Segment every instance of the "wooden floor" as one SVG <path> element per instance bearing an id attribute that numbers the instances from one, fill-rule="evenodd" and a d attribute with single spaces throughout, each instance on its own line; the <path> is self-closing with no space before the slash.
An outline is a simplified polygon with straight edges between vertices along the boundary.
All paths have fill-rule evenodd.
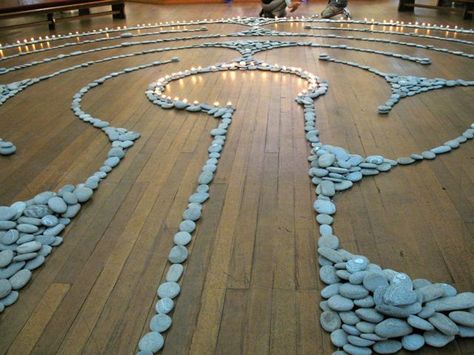
<path id="1" fill-rule="evenodd" d="M 0 206 L 31 197 L 39 192 L 82 181 L 100 166 L 110 145 L 102 134 L 74 118 L 69 106 L 74 93 L 90 81 L 124 67 L 180 56 L 181 62 L 135 72 L 113 80 L 85 96 L 84 109 L 116 126 L 140 131 L 143 135 L 118 168 L 108 178 L 64 234 L 65 243 L 54 251 L 21 294 L 17 303 L 0 314 L 0 354 L 132 354 L 140 337 L 146 332 L 154 307 L 157 284 L 163 279 L 173 235 L 206 155 L 215 121 L 205 115 L 162 110 L 150 104 L 143 93 L 150 81 L 172 71 L 229 60 L 239 55 L 226 49 L 193 49 L 118 60 L 69 73 L 30 88 L 0 108 L 0 136 L 17 144 L 18 154 L 0 160 Z M 330 354 L 333 350 L 328 336 L 319 326 L 320 287 L 315 256 L 316 225 L 312 208 L 314 190 L 307 175 L 308 163 L 301 110 L 292 100 L 305 83 L 290 76 L 231 72 L 191 78 L 172 85 L 169 95 L 207 102 L 233 102 L 237 109 L 208 203 L 193 242 L 171 330 L 167 334 L 164 354 Z M 364 181 L 336 198 L 338 209 L 334 230 L 347 250 L 367 256 L 375 262 L 419 278 L 451 283 L 460 291 L 474 290 L 474 144 L 471 140 L 456 151 L 432 161 L 406 167 Z M 389 88 L 382 79 L 355 68 L 318 62 L 319 49 L 289 48 L 258 54 L 258 58 L 283 65 L 300 66 L 330 81 L 329 93 L 316 102 L 322 140 L 363 155 L 380 154 L 393 158 L 433 147 L 460 134 L 473 122 L 473 88 L 442 89 L 404 100 L 385 118 L 378 115 L 375 108 L 389 97 Z M 114 22 L 108 17 L 58 24 L 57 33 L 155 21 L 253 15 L 258 13 L 258 4 L 159 6 L 127 3 L 128 20 Z M 432 57 L 433 65 L 426 67 L 392 58 L 335 50 L 326 52 L 386 71 L 432 77 L 474 79 L 472 62 L 458 57 L 399 46 L 356 42 L 358 46 Z M 353 1 L 350 6 L 355 18 L 398 19 L 472 27 L 472 22 L 463 22 L 460 15 L 416 9 L 416 16 L 396 12 L 397 1 Z M 72 58 L 1 76 L 1 84 L 51 72 L 66 66 L 128 51 L 121 49 Z M 474 340 L 462 339 L 442 349 L 424 348 L 419 354 L 474 354 Z M 0 33 L 0 43 L 49 33 L 41 26 Z M 460 49 L 472 53 L 472 47 L 441 42 L 401 38 L 410 41 Z M 7 66 L 62 53 L 54 51 L 1 63 Z M 321 10 L 323 2 L 302 6 L 300 14 L 309 15 Z M 226 33 L 243 27 L 210 25 L 208 33 Z M 278 25 L 278 30 L 303 31 L 303 25 Z M 340 43 L 344 41 L 314 39 L 323 43 Z"/>

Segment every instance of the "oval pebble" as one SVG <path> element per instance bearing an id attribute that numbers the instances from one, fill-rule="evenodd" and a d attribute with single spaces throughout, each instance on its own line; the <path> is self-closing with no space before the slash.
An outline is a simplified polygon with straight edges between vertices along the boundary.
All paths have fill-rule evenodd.
<path id="1" fill-rule="evenodd" d="M 140 340 L 138 346 L 141 351 L 144 351 L 154 353 L 158 352 L 163 346 L 164 344 L 164 340 L 161 334 L 157 332 L 152 331 L 144 335 Z"/>
<path id="2" fill-rule="evenodd" d="M 161 333 L 167 330 L 168 330 L 172 323 L 172 319 L 167 315 L 161 313 L 156 315 L 151 319 L 150 324 L 150 329 L 153 331 L 159 332 Z"/>
<path id="3" fill-rule="evenodd" d="M 170 298 L 172 299 L 176 297 L 180 292 L 180 285 L 175 282 L 163 282 L 158 288 L 157 293 L 160 298 Z"/>
<path id="4" fill-rule="evenodd" d="M 157 313 L 167 314 L 168 313 L 172 311 L 174 307 L 174 302 L 172 299 L 168 298 L 161 298 L 156 304 L 155 309 Z"/>
<path id="5" fill-rule="evenodd" d="M 19 271 L 13 276 L 9 279 L 13 289 L 16 290 L 23 288 L 29 281 L 31 278 L 32 274 L 30 270 L 24 269 Z"/>

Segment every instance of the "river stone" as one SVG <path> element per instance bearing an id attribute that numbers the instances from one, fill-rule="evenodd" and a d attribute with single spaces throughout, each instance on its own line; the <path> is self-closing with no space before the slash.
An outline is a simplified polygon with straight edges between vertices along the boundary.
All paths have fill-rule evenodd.
<path id="1" fill-rule="evenodd" d="M 321 325 L 324 330 L 328 332 L 332 332 L 337 329 L 341 328 L 341 320 L 339 316 L 336 312 L 330 311 L 325 311 L 321 314 L 320 321 Z"/>
<path id="2" fill-rule="evenodd" d="M 331 261 L 334 263 L 338 263 L 344 261 L 344 259 L 336 250 L 329 248 L 324 247 L 320 247 L 319 249 L 318 247 L 318 253 L 322 256 Z"/>
<path id="3" fill-rule="evenodd" d="M 144 351 L 154 353 L 158 352 L 163 346 L 164 344 L 164 340 L 161 334 L 157 332 L 152 331 L 144 335 L 140 340 L 138 346 L 141 351 Z"/>
<path id="4" fill-rule="evenodd" d="M 8 231 L 1 237 L 0 238 L 0 242 L 6 245 L 10 245 L 14 243 L 18 240 L 20 235 L 18 231 L 14 229 Z"/>
<path id="5" fill-rule="evenodd" d="M 25 216 L 30 217 L 37 218 L 41 218 L 49 214 L 50 214 L 49 207 L 45 205 L 31 205 L 33 206 L 28 206 L 23 213 Z"/>
<path id="6" fill-rule="evenodd" d="M 320 278 L 323 282 L 327 284 L 331 284 L 336 283 L 340 281 L 340 278 L 336 275 L 336 271 L 334 267 L 329 265 L 325 265 L 320 268 Z"/>
<path id="7" fill-rule="evenodd" d="M 418 314 L 417 312 L 417 316 L 422 318 L 426 319 L 432 316 L 435 312 L 435 311 L 432 307 L 428 306 L 426 306 L 422 308 L 422 309 Z"/>
<path id="8" fill-rule="evenodd" d="M 364 297 L 368 296 L 369 292 L 368 290 L 363 287 L 359 285 L 353 285 L 349 283 L 344 283 L 346 284 L 341 285 L 339 289 L 339 292 L 341 296 L 351 299 L 355 300 L 364 298 Z"/>
<path id="9" fill-rule="evenodd" d="M 321 290 L 321 295 L 322 297 L 327 299 L 339 293 L 339 288 L 341 284 L 340 283 L 337 283 L 327 286 Z"/>
<path id="10" fill-rule="evenodd" d="M 339 312 L 344 311 L 351 311 L 354 306 L 354 305 L 353 301 L 337 294 L 333 296 L 328 299 L 328 304 L 331 309 Z"/>
<path id="11" fill-rule="evenodd" d="M 339 248 L 339 240 L 336 236 L 332 235 L 324 235 L 318 239 L 318 246 L 332 249 L 336 249 Z"/>
<path id="12" fill-rule="evenodd" d="M 388 286 L 388 282 L 386 277 L 384 273 L 379 271 L 369 271 L 365 276 L 363 282 L 364 287 L 370 291 L 374 292 L 378 287 L 384 287 Z"/>
<path id="13" fill-rule="evenodd" d="M 375 303 L 372 296 L 368 295 L 370 296 L 364 297 L 366 298 L 358 299 L 354 300 L 354 304 L 359 307 L 366 308 L 370 308 L 375 306 Z"/>
<path id="14" fill-rule="evenodd" d="M 463 326 L 470 327 L 474 327 L 474 314 L 470 312 L 462 311 L 454 311 L 449 313 L 449 318 L 451 319 L 458 324 Z"/>
<path id="15" fill-rule="evenodd" d="M 111 157 L 107 159 L 106 159 L 103 164 L 112 168 L 116 167 L 120 162 L 120 158 L 116 157 Z"/>
<path id="16" fill-rule="evenodd" d="M 8 280 L 4 279 L 0 279 L 0 299 L 5 297 L 11 293 L 12 287 L 11 283 Z"/>
<path id="17" fill-rule="evenodd" d="M 201 184 L 209 184 L 213 179 L 214 175 L 213 173 L 208 171 L 205 171 L 201 173 L 198 179 L 198 183 Z"/>
<path id="18" fill-rule="evenodd" d="M 423 302 L 428 302 L 442 297 L 445 296 L 445 290 L 442 284 L 436 283 L 438 284 L 433 284 L 422 287 L 417 289 L 415 293 L 419 294 L 422 299 Z"/>
<path id="19" fill-rule="evenodd" d="M 355 326 L 361 333 L 365 333 L 368 334 L 373 333 L 375 328 L 375 324 L 369 322 L 361 321 L 362 322 L 358 322 Z M 356 345 L 358 344 L 353 344 Z M 360 346 L 362 346 L 361 344 Z M 364 346 L 366 346 L 365 344 Z"/>
<path id="20" fill-rule="evenodd" d="M 0 299 L 0 304 L 3 304 L 4 308 L 5 307 L 9 306 L 15 303 L 18 299 L 19 294 L 18 291 L 12 291 L 4 298 Z"/>
<path id="21" fill-rule="evenodd" d="M 202 184 L 198 186 L 196 190 L 199 193 L 205 193 L 209 192 L 209 185 L 203 184 Z M 217 164 L 217 159 L 216 162 Z M 209 160 L 208 161 L 209 163 Z"/>
<path id="22" fill-rule="evenodd" d="M 426 159 L 430 160 L 435 159 L 436 155 L 436 154 L 431 151 L 423 151 L 421 154 L 424 159 Z"/>
<path id="23" fill-rule="evenodd" d="M 163 282 L 158 288 L 157 293 L 160 298 L 170 298 L 172 299 L 176 297 L 180 292 L 180 285 L 175 282 Z"/>
<path id="24" fill-rule="evenodd" d="M 76 194 L 72 193 L 74 192 L 67 191 L 65 193 L 64 191 L 63 197 L 62 195 L 64 201 L 69 205 L 74 205 L 78 203 L 78 199 L 76 195 Z"/>
<path id="25" fill-rule="evenodd" d="M 451 151 L 452 148 L 448 146 L 444 145 L 440 146 L 430 149 L 430 151 L 436 154 L 442 154 Z"/>
<path id="26" fill-rule="evenodd" d="M 414 315 L 410 315 L 409 317 L 408 315 L 407 321 L 412 327 L 423 330 L 427 331 L 434 330 L 434 329 L 433 325 L 429 322 L 419 317 Z"/>
<path id="27" fill-rule="evenodd" d="M 370 308 L 360 308 L 355 311 L 356 314 L 362 319 L 368 322 L 377 323 L 383 321 L 384 317 L 383 315 L 378 312 L 374 309 Z"/>
<path id="28" fill-rule="evenodd" d="M 37 257 L 27 262 L 24 269 L 33 270 L 41 266 L 45 261 L 45 257 L 41 255 L 38 255 Z"/>
<path id="29" fill-rule="evenodd" d="M 11 220 L 16 216 L 17 212 L 17 210 L 11 207 L 5 206 L 0 206 L 0 221 L 7 221 Z"/>
<path id="30" fill-rule="evenodd" d="M 425 305 L 432 307 L 435 311 L 451 311 L 464 309 L 474 307 L 474 292 L 464 292 L 452 297 L 446 297 L 429 302 Z"/>
<path id="31" fill-rule="evenodd" d="M 330 215 L 326 214 L 319 214 L 316 216 L 316 220 L 320 225 L 325 224 L 330 225 L 332 224 L 334 219 Z"/>
<path id="32" fill-rule="evenodd" d="M 196 226 L 196 225 L 193 221 L 189 220 L 185 220 L 181 222 L 179 226 L 180 231 L 191 233 L 195 230 Z"/>
<path id="33" fill-rule="evenodd" d="M 21 261 L 20 262 L 16 262 L 10 263 L 7 267 L 3 268 L 0 269 L 0 279 L 7 279 L 14 275 L 16 272 L 23 268 L 26 263 L 27 262 Z"/>
<path id="34" fill-rule="evenodd" d="M 37 218 L 22 216 L 16 221 L 19 223 L 31 224 L 40 227 L 38 226 L 42 226 L 42 222 L 41 219 Z"/>
<path id="35" fill-rule="evenodd" d="M 191 195 L 188 201 L 191 203 L 202 203 L 206 201 L 209 197 L 209 194 L 207 193 L 199 193 L 199 192 Z"/>
<path id="36" fill-rule="evenodd" d="M 353 345 L 361 347 L 366 347 L 370 346 L 374 344 L 374 341 L 368 340 L 369 339 L 364 339 L 358 336 L 350 335 L 347 338 L 348 342 L 352 344 Z"/>
<path id="37" fill-rule="evenodd" d="M 24 269 L 19 271 L 13 276 L 9 279 L 13 289 L 16 290 L 23 288 L 29 281 L 31 278 L 32 274 L 30 270 Z"/>
<path id="38" fill-rule="evenodd" d="M 41 248 L 41 243 L 36 241 L 30 241 L 32 242 L 25 243 L 17 247 L 17 252 L 20 253 L 28 253 L 35 252 Z"/>
<path id="39" fill-rule="evenodd" d="M 336 329 L 336 330 L 332 332 L 330 336 L 332 344 L 337 347 L 342 347 L 346 344 L 348 343 L 347 336 L 347 335 L 344 330 L 340 329 Z"/>
<path id="40" fill-rule="evenodd" d="M 174 235 L 174 243 L 178 245 L 182 245 L 184 246 L 188 244 L 191 241 L 192 237 L 190 233 L 186 232 L 179 232 Z"/>
<path id="41" fill-rule="evenodd" d="M 67 204 L 66 203 L 61 197 L 55 196 L 56 197 L 51 197 L 47 202 L 49 207 L 52 211 L 57 213 L 60 214 L 66 212 L 67 208 Z"/>
<path id="42" fill-rule="evenodd" d="M 342 328 L 346 333 L 350 335 L 359 336 L 361 333 L 355 326 L 346 324 L 344 324 L 343 323 Z"/>
<path id="43" fill-rule="evenodd" d="M 159 332 L 161 333 L 167 330 L 168 330 L 172 323 L 172 319 L 167 315 L 161 313 L 156 315 L 151 319 L 150 324 L 150 329 L 153 331 Z"/>
<path id="44" fill-rule="evenodd" d="M 52 249 L 52 247 L 48 245 L 43 245 L 41 249 L 38 252 L 39 255 L 42 255 L 46 257 L 47 256 L 51 253 Z"/>
<path id="45" fill-rule="evenodd" d="M 417 294 L 413 291 L 403 286 L 396 284 L 391 284 L 386 290 L 383 297 L 384 303 L 391 305 L 399 306 L 403 306 L 412 304 L 417 301 Z"/>
<path id="46" fill-rule="evenodd" d="M 24 261 L 29 260 L 34 258 L 39 254 L 35 252 L 36 253 L 32 253 L 20 254 L 18 255 L 13 258 L 13 261 Z"/>
<path id="47" fill-rule="evenodd" d="M 323 195 L 331 197 L 335 195 L 335 190 L 334 183 L 331 181 L 327 180 L 323 180 L 319 185 L 321 192 Z"/>
<path id="48" fill-rule="evenodd" d="M 444 334 L 449 336 L 458 334 L 459 332 L 458 326 L 449 318 L 445 315 L 441 313 L 435 313 L 435 314 L 427 320 L 439 331 Z"/>
<path id="49" fill-rule="evenodd" d="M 172 299 L 168 298 L 161 298 L 156 304 L 155 309 L 157 313 L 167 314 L 173 310 L 174 306 L 174 302 Z"/>
<path id="50" fill-rule="evenodd" d="M 0 231 L 3 230 L 7 230 L 15 228 L 17 224 L 13 221 L 0 221 Z"/>
<path id="51" fill-rule="evenodd" d="M 402 344 L 400 341 L 394 340 L 387 340 L 378 342 L 373 346 L 373 350 L 379 354 L 393 354 L 397 352 L 402 348 Z"/>
<path id="52" fill-rule="evenodd" d="M 83 203 L 87 201 L 91 198 L 93 194 L 93 190 L 88 187 L 84 186 L 80 186 L 82 187 L 79 187 L 74 190 L 74 194 L 76 195 L 77 199 L 80 203 Z"/>
<path id="53" fill-rule="evenodd" d="M 423 336 L 419 334 L 413 334 L 405 336 L 402 339 L 402 344 L 403 348 L 410 351 L 414 351 L 418 350 L 423 347 L 424 343 L 425 345 L 425 340 Z"/>
<path id="54" fill-rule="evenodd" d="M 187 220 L 196 221 L 201 217 L 201 209 L 196 207 L 186 209 L 183 213 L 183 219 Z"/>
<path id="55" fill-rule="evenodd" d="M 463 338 L 474 338 L 474 327 L 471 327 L 459 326 L 459 336 Z"/>
<path id="56" fill-rule="evenodd" d="M 336 211 L 336 206 L 330 201 L 320 199 L 316 199 L 313 206 L 316 212 L 331 215 L 335 213 Z"/>
<path id="57" fill-rule="evenodd" d="M 339 312 L 339 315 L 343 323 L 349 325 L 354 325 L 360 322 L 360 318 L 352 311 L 347 311 L 345 312 Z"/>
<path id="58" fill-rule="evenodd" d="M 187 248 L 181 245 L 175 245 L 170 251 L 169 256 L 168 254 L 168 259 L 170 262 L 175 264 L 178 263 L 178 264 L 183 262 L 187 259 L 188 255 L 188 252 Z"/>
<path id="59" fill-rule="evenodd" d="M 367 272 L 365 271 L 361 271 L 351 274 L 349 281 L 351 284 L 358 285 L 362 284 L 364 278 Z"/>
<path id="60" fill-rule="evenodd" d="M 332 235 L 333 231 L 332 227 L 329 225 L 322 224 L 319 228 L 320 233 L 322 236 L 327 235 Z"/>
<path id="61" fill-rule="evenodd" d="M 177 282 L 180 278 L 183 273 L 184 269 L 184 267 L 180 264 L 172 264 L 169 268 L 167 273 L 166 276 L 166 281 L 171 282 Z"/>
<path id="62" fill-rule="evenodd" d="M 350 273 L 354 273 L 356 272 L 365 270 L 367 267 L 368 263 L 367 259 L 363 258 L 355 257 L 357 258 L 350 259 L 346 264 L 346 268 Z"/>
<path id="63" fill-rule="evenodd" d="M 78 203 L 74 205 L 69 205 L 66 212 L 65 213 L 61 215 L 63 218 L 73 218 L 77 215 L 81 208 L 81 205 Z"/>
<path id="64" fill-rule="evenodd" d="M 331 166 L 335 161 L 335 155 L 330 153 L 323 153 L 318 159 L 318 165 L 323 168 Z"/>
<path id="65" fill-rule="evenodd" d="M 348 180 L 344 180 L 336 183 L 334 185 L 336 191 L 343 191 L 348 189 L 352 187 L 353 185 L 352 181 Z"/>
<path id="66" fill-rule="evenodd" d="M 415 290 L 423 287 L 428 286 L 432 284 L 432 282 L 426 279 L 416 279 L 414 280 L 413 281 L 413 287 Z"/>
<path id="67" fill-rule="evenodd" d="M 431 331 L 424 332 L 423 336 L 426 343 L 427 344 L 434 347 L 439 347 L 437 348 L 443 347 L 449 343 L 449 342 L 453 341 L 455 337 L 453 336 L 449 336 L 441 333 L 435 330 Z"/>
<path id="68" fill-rule="evenodd" d="M 372 354 L 372 350 L 370 348 L 366 347 L 361 347 L 355 346 L 351 344 L 347 344 L 343 346 L 344 351 L 349 354 L 352 355 L 368 355 Z"/>
<path id="69" fill-rule="evenodd" d="M 14 254 L 12 250 L 4 250 L 0 252 L 0 268 L 3 268 L 10 264 L 14 256 Z"/>
<path id="70" fill-rule="evenodd" d="M 16 228 L 19 232 L 28 234 L 32 234 L 37 232 L 39 230 L 37 226 L 29 224 L 25 224 L 23 223 L 18 225 L 17 224 Z"/>
<path id="71" fill-rule="evenodd" d="M 375 333 L 381 337 L 386 338 L 392 338 L 404 336 L 412 333 L 413 329 L 406 321 L 400 319 L 394 318 L 388 318 L 383 321 L 377 324 L 375 328 Z"/>
<path id="72" fill-rule="evenodd" d="M 47 227 L 52 227 L 56 226 L 59 222 L 59 220 L 56 216 L 52 215 L 46 215 L 48 216 L 44 216 L 41 220 L 42 225 L 43 225 Z"/>

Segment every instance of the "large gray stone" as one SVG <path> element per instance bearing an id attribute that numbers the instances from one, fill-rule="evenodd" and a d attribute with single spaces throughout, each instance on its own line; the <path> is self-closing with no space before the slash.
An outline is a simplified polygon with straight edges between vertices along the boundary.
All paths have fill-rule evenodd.
<path id="1" fill-rule="evenodd" d="M 347 336 L 347 335 L 344 330 L 340 329 L 336 329 L 336 330 L 332 332 L 330 336 L 332 344 L 337 347 L 342 347 L 346 344 L 348 343 Z"/>
<path id="2" fill-rule="evenodd" d="M 184 262 L 187 258 L 188 256 L 188 252 L 187 248 L 181 245 L 175 245 L 170 251 L 170 252 L 168 256 L 168 260 L 172 263 L 180 263 Z"/>
<path id="3" fill-rule="evenodd" d="M 381 354 L 393 354 L 397 352 L 402 348 L 402 344 L 400 341 L 396 340 L 384 340 L 386 341 L 381 341 L 374 344 L 373 349 L 376 353 Z"/>
<path id="4" fill-rule="evenodd" d="M 17 247 L 17 252 L 20 253 L 29 253 L 38 251 L 41 247 L 42 244 L 40 242 L 36 241 L 32 241 L 23 244 Z"/>
<path id="5" fill-rule="evenodd" d="M 332 332 L 337 329 L 341 328 L 341 320 L 337 312 L 331 311 L 325 311 L 321 314 L 320 321 L 321 325 L 324 330 L 328 332 Z"/>
<path id="6" fill-rule="evenodd" d="M 341 312 L 342 311 L 351 311 L 354 306 L 354 304 L 352 300 L 344 297 L 340 295 L 334 295 L 328 299 L 328 304 L 331 309 L 335 311 Z"/>
<path id="7" fill-rule="evenodd" d="M 8 280 L 4 279 L 0 279 L 0 299 L 5 297 L 10 293 L 12 289 L 12 285 L 11 284 Z"/>
<path id="8" fill-rule="evenodd" d="M 67 205 L 66 203 L 61 197 L 55 196 L 56 197 L 51 197 L 48 201 L 48 205 L 51 210 L 56 213 L 61 214 L 67 211 Z"/>
<path id="9" fill-rule="evenodd" d="M 177 282 L 180 278 L 183 273 L 184 269 L 184 267 L 180 264 L 172 264 L 169 268 L 167 273 L 166 276 L 166 281 L 171 282 Z"/>
<path id="10" fill-rule="evenodd" d="M 384 287 L 388 286 L 388 281 L 384 273 L 379 271 L 368 271 L 364 277 L 363 283 L 364 287 L 370 291 L 374 291 L 379 287 Z"/>
<path id="11" fill-rule="evenodd" d="M 157 293 L 160 298 L 170 298 L 172 299 L 176 297 L 180 292 L 180 287 L 178 283 L 174 282 L 163 282 L 158 288 Z"/>
<path id="12" fill-rule="evenodd" d="M 31 271 L 26 269 L 23 269 L 19 271 L 13 276 L 9 280 L 11 284 L 13 289 L 16 290 L 23 288 L 29 281 L 30 280 L 32 275 Z"/>
<path id="13" fill-rule="evenodd" d="M 412 315 L 408 316 L 407 321 L 412 327 L 426 331 L 434 330 L 434 327 L 430 322 L 415 315 Z"/>
<path id="14" fill-rule="evenodd" d="M 174 306 L 174 302 L 172 299 L 168 298 L 161 298 L 156 304 L 155 309 L 157 313 L 167 314 L 173 310 Z"/>
<path id="15" fill-rule="evenodd" d="M 461 325 L 467 327 L 474 327 L 474 313 L 463 311 L 454 311 L 449 313 L 449 318 L 459 325 Z"/>
<path id="16" fill-rule="evenodd" d="M 428 319 L 428 320 L 437 330 L 446 335 L 451 336 L 458 334 L 459 332 L 458 326 L 449 318 L 445 315 L 441 313 L 435 313 L 435 314 Z"/>
<path id="17" fill-rule="evenodd" d="M 12 219 L 16 216 L 17 212 L 14 208 L 6 206 L 0 206 L 0 221 L 8 221 Z"/>
<path id="18" fill-rule="evenodd" d="M 317 213 L 319 213 L 331 215 L 335 213 L 336 211 L 336 207 L 331 201 L 319 199 L 317 199 L 314 203 L 313 207 Z"/>
<path id="19" fill-rule="evenodd" d="M 140 340 L 138 346 L 141 351 L 144 351 L 154 353 L 158 352 L 163 346 L 164 344 L 164 340 L 161 334 L 157 332 L 152 331 L 144 335 Z"/>
<path id="20" fill-rule="evenodd" d="M 427 344 L 434 347 L 443 347 L 449 343 L 449 342 L 453 341 L 455 337 L 446 335 L 435 330 L 431 331 L 428 331 L 424 332 L 423 336 L 425 340 L 426 344 Z"/>
<path id="21" fill-rule="evenodd" d="M 339 290 L 340 295 L 341 295 L 347 298 L 355 300 L 364 298 L 369 295 L 369 291 L 363 287 L 359 285 L 355 285 L 348 283 L 342 284 Z"/>
<path id="22" fill-rule="evenodd" d="M 352 355 L 368 355 L 372 354 L 372 350 L 368 347 L 358 347 L 351 344 L 347 344 L 343 346 L 344 351 L 349 354 Z"/>
<path id="23" fill-rule="evenodd" d="M 168 330 L 172 323 L 172 319 L 167 315 L 161 313 L 156 315 L 151 319 L 150 324 L 150 329 L 153 331 L 159 332 L 161 333 L 167 330 Z"/>
<path id="24" fill-rule="evenodd" d="M 8 249 L 0 252 L 0 268 L 3 268 L 10 264 L 13 259 L 14 255 L 13 251 Z"/>
<path id="25" fill-rule="evenodd" d="M 446 297 L 429 302 L 425 305 L 432 307 L 436 311 L 449 311 L 460 310 L 469 308 L 474 307 L 474 292 L 464 292 L 452 297 Z"/>
<path id="26" fill-rule="evenodd" d="M 419 334 L 409 334 L 411 335 L 404 336 L 402 339 L 402 345 L 404 349 L 411 351 L 415 351 L 420 349 L 424 346 L 425 342 L 425 340 L 423 336 Z"/>
<path id="27" fill-rule="evenodd" d="M 375 333 L 379 336 L 383 338 L 394 338 L 404 336 L 412 333 L 413 329 L 406 321 L 400 319 L 394 318 L 388 318 L 381 322 L 376 325 L 375 329 Z"/>
<path id="28" fill-rule="evenodd" d="M 79 187 L 74 190 L 74 194 L 76 195 L 77 199 L 80 203 L 83 203 L 87 201 L 91 198 L 93 194 L 93 190 L 92 189 L 88 187 L 82 186 L 83 187 Z"/>

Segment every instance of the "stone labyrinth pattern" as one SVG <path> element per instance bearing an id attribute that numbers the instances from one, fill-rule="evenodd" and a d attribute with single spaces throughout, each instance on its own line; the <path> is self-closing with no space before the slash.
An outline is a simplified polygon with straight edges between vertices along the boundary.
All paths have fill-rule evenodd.
<path id="1" fill-rule="evenodd" d="M 299 93 L 294 101 L 303 108 L 306 137 L 311 150 L 309 174 L 316 189 L 316 198 L 313 205 L 320 232 L 317 249 L 320 279 L 327 285 L 321 292 L 321 327 L 330 334 L 331 341 L 338 350 L 334 354 L 391 354 L 403 349 L 414 351 L 424 346 L 443 347 L 456 337 L 474 337 L 474 292 L 459 292 L 450 285 L 422 279 L 412 280 L 409 275 L 376 265 L 363 256 L 344 250 L 332 230 L 336 206 L 332 199 L 335 195 L 349 189 L 366 176 L 374 176 L 400 166 L 414 164 L 454 150 L 474 138 L 474 124 L 448 141 L 409 156 L 388 159 L 380 155 L 362 156 L 320 141 L 317 126 L 315 101 L 328 92 L 329 83 L 304 69 L 263 62 L 254 58 L 256 53 L 277 48 L 301 46 L 359 51 L 392 57 L 426 66 L 432 61 L 428 58 L 342 45 L 331 45 L 314 42 L 316 38 L 377 42 L 420 48 L 474 60 L 474 54 L 428 45 L 377 38 L 312 34 L 309 30 L 342 29 L 330 25 L 336 23 L 350 23 L 371 26 L 344 30 L 381 34 L 393 34 L 455 42 L 470 47 L 474 43 L 468 40 L 422 35 L 415 32 L 403 33 L 376 30 L 386 22 L 348 21 L 334 21 L 311 19 L 283 19 L 233 18 L 228 19 L 178 22 L 182 26 L 199 26 L 191 29 L 133 33 L 138 29 L 167 28 L 172 24 L 151 25 L 84 33 L 48 39 L 54 46 L 30 52 L 3 57 L 0 61 L 59 48 L 78 47 L 83 43 L 104 42 L 113 39 L 125 39 L 121 44 L 100 47 L 85 51 L 77 50 L 20 65 L 0 68 L 0 76 L 12 72 L 73 56 L 110 49 L 128 47 L 131 52 L 63 68 L 48 75 L 0 85 L 0 106 L 37 83 L 73 71 L 121 58 L 192 48 L 228 48 L 236 51 L 241 55 L 232 61 L 170 73 L 150 84 L 144 92 L 151 103 L 161 108 L 205 113 L 219 120 L 218 127 L 211 130 L 212 141 L 208 149 L 208 157 L 197 180 L 195 191 L 190 196 L 168 257 L 169 263 L 166 281 L 157 286 L 156 315 L 151 319 L 149 332 L 142 337 L 138 345 L 139 354 L 157 353 L 166 344 L 163 336 L 170 327 L 176 299 L 180 292 L 180 280 L 185 269 L 183 265 L 189 256 L 187 246 L 191 242 L 196 225 L 203 214 L 203 206 L 210 197 L 209 193 L 236 107 L 229 103 L 225 106 L 176 99 L 166 96 L 165 89 L 169 83 L 193 75 L 226 71 L 261 71 L 287 73 L 307 81 L 307 88 Z M 110 73 L 91 82 L 79 90 L 73 97 L 71 108 L 76 117 L 102 131 L 112 143 L 107 158 L 101 167 L 82 183 L 75 185 L 69 184 L 56 191 L 41 192 L 28 201 L 18 201 L 0 208 L 0 313 L 18 299 L 20 290 L 30 281 L 33 271 L 41 266 L 54 248 L 62 244 L 61 233 L 91 197 L 102 181 L 119 164 L 141 134 L 124 128 L 112 127 L 107 121 L 94 117 L 82 109 L 81 102 L 90 91 L 116 77 L 147 68 L 179 61 L 178 56 L 166 60 L 156 61 Z M 460 79 L 451 80 L 385 73 L 371 67 L 322 54 L 320 60 L 366 70 L 385 79 L 391 89 L 391 96 L 375 110 L 385 116 L 403 98 L 433 90 L 461 86 L 474 86 L 474 81 Z M 134 52 L 132 47 L 143 44 L 177 43 L 191 39 L 209 39 L 241 36 L 240 40 L 156 48 Z M 211 35 L 193 34 L 205 30 L 204 24 L 243 24 L 247 29 L 236 33 Z M 299 33 L 268 30 L 262 25 L 304 21 L 307 32 Z M 0 154 L 5 156 L 16 153 L 15 145 L 4 137 L 0 141 Z M 144 40 L 140 37 L 174 32 L 189 34 L 184 37 Z M 55 45 L 55 41 L 81 36 L 82 41 Z M 279 41 L 278 37 L 305 37 L 307 41 Z M 472 36 L 473 31 L 443 28 L 448 31 Z M 405 29 L 427 29 L 423 26 L 408 24 Z M 94 39 L 86 37 L 100 34 L 108 36 Z M 41 43 L 46 40 L 36 39 L 27 44 Z M 270 36 L 275 40 L 258 40 Z M 2 48 L 16 47 L 15 43 Z"/>

